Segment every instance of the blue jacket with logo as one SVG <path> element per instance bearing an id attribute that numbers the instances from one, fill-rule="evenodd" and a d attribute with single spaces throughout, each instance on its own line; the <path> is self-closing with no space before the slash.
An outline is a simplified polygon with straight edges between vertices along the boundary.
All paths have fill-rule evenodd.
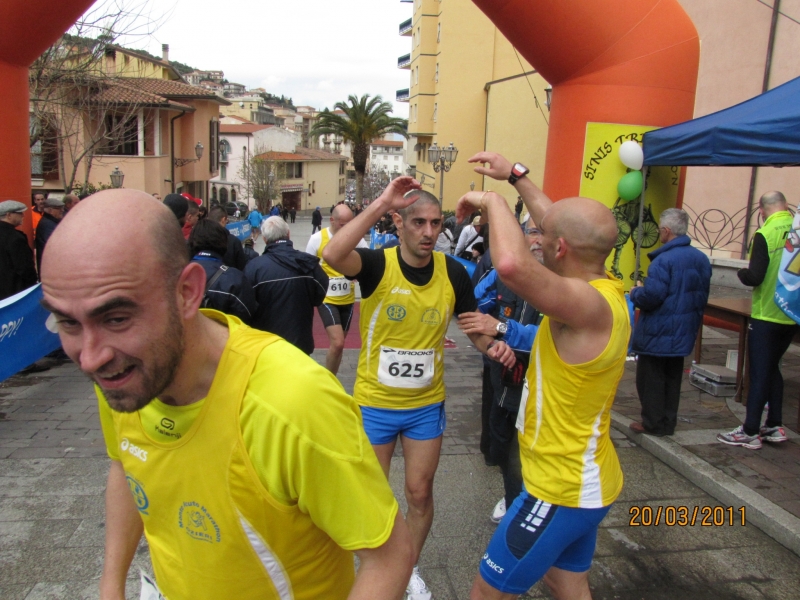
<path id="1" fill-rule="evenodd" d="M 691 240 L 687 235 L 679 236 L 647 255 L 651 260 L 645 285 L 631 289 L 630 299 L 641 312 L 633 332 L 632 350 L 638 354 L 671 357 L 686 356 L 692 351 L 703 316 L 703 311 L 708 299 L 711 275 L 711 266 L 708 258 L 702 252 L 690 246 Z"/>

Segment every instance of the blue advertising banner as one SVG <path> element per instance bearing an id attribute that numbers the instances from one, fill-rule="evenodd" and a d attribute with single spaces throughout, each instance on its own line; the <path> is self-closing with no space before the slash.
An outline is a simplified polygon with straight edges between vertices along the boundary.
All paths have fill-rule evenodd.
<path id="1" fill-rule="evenodd" d="M 41 285 L 38 284 L 0 302 L 0 373 L 0 381 L 6 379 L 60 347 L 59 336 L 47 329 L 46 322 L 50 314 L 39 304 L 42 297 Z"/>
<path id="2" fill-rule="evenodd" d="M 452 258 L 464 266 L 468 273 L 471 278 L 477 266 L 474 262 L 455 256 L 451 255 L 451 259 Z"/>
<path id="3" fill-rule="evenodd" d="M 245 220 L 236 222 L 230 223 L 229 222 L 226 226 L 230 233 L 237 237 L 241 242 L 248 238 L 251 234 L 251 226 L 249 222 Z"/>
<path id="4" fill-rule="evenodd" d="M 775 302 L 785 314 L 796 322 L 800 324 L 800 210 L 794 217 L 791 230 L 786 241 L 778 273 L 778 278 L 774 298 Z"/>

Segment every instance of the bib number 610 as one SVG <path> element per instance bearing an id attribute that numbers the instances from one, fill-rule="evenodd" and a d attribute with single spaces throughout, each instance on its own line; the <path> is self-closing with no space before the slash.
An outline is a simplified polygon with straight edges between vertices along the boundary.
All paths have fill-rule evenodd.
<path id="1" fill-rule="evenodd" d="M 394 377 L 420 378 L 424 376 L 424 363 L 418 363 L 413 364 L 409 363 L 405 363 L 391 362 L 388 368 L 389 374 Z"/>

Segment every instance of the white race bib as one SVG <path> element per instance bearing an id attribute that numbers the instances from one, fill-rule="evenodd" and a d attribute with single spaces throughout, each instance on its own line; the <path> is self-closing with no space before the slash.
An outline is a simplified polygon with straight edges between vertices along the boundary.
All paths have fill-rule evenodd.
<path id="1" fill-rule="evenodd" d="M 344 277 L 330 277 L 327 292 L 327 297 L 343 297 L 349 295 L 351 288 L 351 281 L 350 281 Z"/>
<path id="2" fill-rule="evenodd" d="M 392 348 L 381 345 L 378 372 L 378 381 L 384 385 L 396 388 L 423 388 L 431 385 L 434 375 L 434 365 L 435 349 L 419 349 L 409 350 Z"/>

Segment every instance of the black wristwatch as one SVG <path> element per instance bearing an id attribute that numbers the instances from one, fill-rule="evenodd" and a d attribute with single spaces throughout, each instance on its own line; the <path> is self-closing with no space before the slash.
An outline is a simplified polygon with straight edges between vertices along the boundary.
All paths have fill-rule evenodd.
<path id="1" fill-rule="evenodd" d="M 520 163 L 515 163 L 512 168 L 508 181 L 512 185 L 516 183 L 520 178 L 528 174 L 530 171 L 529 169 Z"/>
<path id="2" fill-rule="evenodd" d="M 508 326 L 506 322 L 499 322 L 496 326 L 496 331 L 497 333 L 495 337 L 498 339 L 502 339 L 507 332 Z"/>

